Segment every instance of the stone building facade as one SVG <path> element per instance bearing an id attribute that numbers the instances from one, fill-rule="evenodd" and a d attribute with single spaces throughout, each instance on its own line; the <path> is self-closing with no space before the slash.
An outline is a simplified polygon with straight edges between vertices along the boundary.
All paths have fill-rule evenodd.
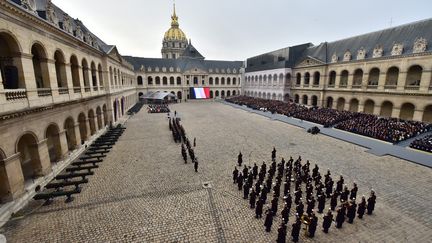
<path id="1" fill-rule="evenodd" d="M 135 70 L 118 52 L 116 47 L 106 44 L 87 29 L 81 21 L 72 18 L 49 1 L 14 1 L 0 1 L 0 174 L 0 202 L 3 203 L 16 199 L 26 191 L 30 190 L 37 179 L 49 174 L 56 163 L 68 157 L 70 153 L 79 149 L 93 136 L 110 124 L 114 123 L 124 115 L 126 111 L 137 102 Z"/>
<path id="2" fill-rule="evenodd" d="M 369 113 L 387 117 L 396 117 L 421 121 L 432 122 L 432 44 L 432 18 L 421 21 L 332 42 L 325 42 L 317 46 L 309 43 L 272 52 L 248 59 L 245 74 L 244 93 L 249 96 L 282 100 L 292 100 L 298 103 L 310 106 L 317 106 Z M 285 76 L 284 86 L 280 85 L 281 76 Z M 274 81 L 276 76 L 280 77 L 277 82 Z"/>

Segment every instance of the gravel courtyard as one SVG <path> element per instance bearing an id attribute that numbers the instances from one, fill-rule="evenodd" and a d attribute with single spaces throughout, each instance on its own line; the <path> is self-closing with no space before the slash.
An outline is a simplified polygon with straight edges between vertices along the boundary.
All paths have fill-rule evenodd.
<path id="1" fill-rule="evenodd" d="M 345 223 L 342 229 L 331 228 L 327 236 L 321 231 L 322 215 L 318 215 L 319 225 L 314 239 L 305 238 L 302 231 L 300 242 L 432 242 L 432 170 L 406 161 L 391 157 L 379 157 L 364 152 L 364 148 L 321 135 L 313 136 L 298 128 L 253 114 L 217 102 L 189 102 L 171 106 L 180 116 L 188 136 L 191 140 L 196 136 L 197 144 L 195 152 L 199 160 L 199 173 L 195 173 L 191 163 L 183 164 L 179 144 L 174 144 L 165 114 L 148 114 L 144 108 L 126 123 L 127 129 L 95 173 L 83 187 L 82 193 L 77 195 L 72 203 L 66 205 L 63 198 L 57 198 L 50 206 L 38 207 L 42 202 L 32 202 L 23 212 L 32 212 L 24 217 L 11 220 L 0 231 L 11 242 L 211 242 L 275 242 L 280 221 L 281 204 L 279 205 L 278 218 L 274 221 L 271 233 L 266 233 L 263 225 L 264 219 L 255 219 L 253 210 L 249 209 L 248 202 L 232 183 L 232 172 L 240 150 L 243 154 L 243 160 L 251 165 L 255 162 L 259 165 L 264 161 L 269 162 L 272 148 L 276 146 L 278 159 L 302 156 L 303 161 L 310 160 L 312 167 L 317 163 L 322 174 L 330 167 L 334 181 L 342 174 L 350 188 L 355 180 L 359 187 L 359 196 L 366 194 L 373 188 L 378 196 L 374 215 L 355 220 L 353 225 Z M 293 205 L 288 227 L 287 242 L 290 242 L 291 225 L 293 221 Z M 211 189 L 203 188 L 203 182 L 210 182 Z"/>

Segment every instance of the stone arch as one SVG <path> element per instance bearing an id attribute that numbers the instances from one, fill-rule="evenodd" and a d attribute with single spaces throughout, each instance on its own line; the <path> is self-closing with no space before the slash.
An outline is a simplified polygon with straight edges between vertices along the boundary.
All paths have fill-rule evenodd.
<path id="1" fill-rule="evenodd" d="M 303 105 L 307 105 L 308 103 L 308 96 L 307 95 L 303 95 L 302 98 L 302 103 Z"/>
<path id="2" fill-rule="evenodd" d="M 300 85 L 301 83 L 301 75 L 302 74 L 298 73 L 296 75 L 296 85 Z"/>
<path id="3" fill-rule="evenodd" d="M 98 129 L 99 130 L 103 128 L 102 115 L 102 111 L 100 106 L 97 106 L 96 110 L 96 114 Z"/>
<path id="4" fill-rule="evenodd" d="M 432 105 L 429 105 L 424 108 L 423 116 L 422 120 L 423 122 L 432 123 Z"/>
<path id="5" fill-rule="evenodd" d="M 179 75 L 176 79 L 176 83 L 177 85 L 181 85 L 182 83 L 181 77 Z"/>
<path id="6" fill-rule="evenodd" d="M 213 77 L 210 77 L 209 80 L 209 85 L 213 85 Z"/>
<path id="7" fill-rule="evenodd" d="M 308 72 L 306 72 L 304 76 L 304 85 L 309 85 L 310 83 L 310 73 Z"/>
<path id="8" fill-rule="evenodd" d="M 160 82 L 160 77 L 158 76 L 156 76 L 155 80 L 155 84 L 158 85 L 162 84 Z"/>
<path id="9" fill-rule="evenodd" d="M 102 66 L 101 64 L 98 64 L 98 72 L 99 78 L 98 76 L 99 80 L 99 85 L 100 87 L 104 87 L 103 71 Z"/>
<path id="10" fill-rule="evenodd" d="M 59 50 L 56 50 L 54 54 L 55 68 L 56 72 L 57 86 L 59 87 L 63 87 L 67 88 L 67 80 L 66 67 L 66 63 L 64 55 L 62 51 L 58 49 Z"/>
<path id="11" fill-rule="evenodd" d="M 154 77 L 150 76 L 148 77 L 147 78 L 147 84 L 149 85 L 153 85 L 153 78 Z"/>
<path id="12" fill-rule="evenodd" d="M 210 90 L 210 98 L 214 98 L 214 95 L 212 90 Z"/>
<path id="13" fill-rule="evenodd" d="M 299 100 L 300 98 L 298 94 L 295 94 L 295 103 L 299 103 Z"/>
<path id="14" fill-rule="evenodd" d="M 359 102 L 359 100 L 355 98 L 354 98 L 350 100 L 349 111 L 354 112 L 358 112 Z"/>
<path id="15" fill-rule="evenodd" d="M 223 89 L 221 92 L 221 98 L 224 98 L 225 96 L 225 91 Z"/>
<path id="16" fill-rule="evenodd" d="M 327 97 L 326 107 L 331 109 L 332 107 L 333 109 L 333 100 L 334 102 L 333 97 Z"/>
<path id="17" fill-rule="evenodd" d="M 180 101 L 182 98 L 182 93 L 183 92 L 179 91 L 177 93 L 177 97 Z"/>
<path id="18" fill-rule="evenodd" d="M 392 86 L 396 87 L 398 83 L 399 72 L 399 68 L 394 66 L 392 67 L 391 67 L 387 70 L 386 79 L 385 85 L 388 86 Z"/>
<path id="19" fill-rule="evenodd" d="M 23 71 L 21 58 L 16 56 L 17 53 L 22 53 L 21 48 L 17 39 L 13 34 L 5 31 L 0 31 L 0 76 L 3 83 L 4 89 L 11 89 L 26 88 Z"/>
<path id="20" fill-rule="evenodd" d="M 215 80 L 215 85 L 219 85 L 219 77 L 216 77 Z"/>
<path id="21" fill-rule="evenodd" d="M 143 80 L 142 76 L 138 76 L 137 79 L 137 85 L 142 86 L 143 84 Z"/>
<path id="22" fill-rule="evenodd" d="M 348 84 L 348 80 L 349 72 L 347 70 L 343 70 L 341 73 L 340 82 L 340 86 L 346 86 Z"/>
<path id="23" fill-rule="evenodd" d="M 94 62 L 95 61 L 92 61 L 90 66 L 91 68 L 91 77 L 92 85 L 93 87 L 97 87 L 98 86 L 97 75 L 97 71 L 96 66 Z"/>
<path id="24" fill-rule="evenodd" d="M 415 107 L 412 103 L 405 103 L 401 106 L 400 113 L 400 119 L 407 120 L 412 120 L 414 115 Z"/>
<path id="25" fill-rule="evenodd" d="M 227 92 L 227 97 L 230 97 L 231 95 L 231 91 L 229 89 Z"/>
<path id="26" fill-rule="evenodd" d="M 318 97 L 315 95 L 314 95 L 311 97 L 312 105 L 313 106 L 315 107 L 318 106 Z"/>
<path id="27" fill-rule="evenodd" d="M 89 66 L 87 60 L 84 58 L 83 58 L 81 63 L 82 69 L 82 74 L 84 83 L 84 87 L 86 88 L 90 87 L 89 74 Z"/>
<path id="28" fill-rule="evenodd" d="M 291 77 L 292 79 L 291 74 L 292 73 L 287 73 L 286 75 L 285 86 L 290 86 L 291 82 Z"/>
<path id="29" fill-rule="evenodd" d="M 121 110 L 120 108 L 121 114 L 121 116 L 123 116 L 125 112 L 125 99 L 123 96 L 120 100 L 120 106 Z"/>
<path id="30" fill-rule="evenodd" d="M 229 76 L 227 79 L 227 85 L 231 85 L 231 78 Z"/>
<path id="31" fill-rule="evenodd" d="M 170 77 L 169 82 L 170 80 L 170 85 L 175 85 L 175 78 L 174 77 Z"/>
<path id="32" fill-rule="evenodd" d="M 407 86 L 420 86 L 421 79 L 422 75 L 423 69 L 421 66 L 417 65 L 413 65 L 408 69 L 406 83 Z"/>
<path id="33" fill-rule="evenodd" d="M 353 84 L 353 85 L 357 86 L 361 86 L 363 81 L 363 70 L 359 68 L 354 71 Z"/>
<path id="34" fill-rule="evenodd" d="M 218 97 L 219 97 L 219 91 L 217 89 L 215 92 L 215 96 Z"/>
<path id="35" fill-rule="evenodd" d="M 64 124 L 63 128 L 64 128 L 66 135 L 67 142 L 68 146 L 68 150 L 71 151 L 75 149 L 77 145 L 77 142 L 75 130 L 75 125 L 74 121 L 72 117 L 68 117 L 65 121 Z"/>
<path id="36" fill-rule="evenodd" d="M 38 43 L 34 43 L 31 48 L 32 60 L 33 65 L 34 77 L 36 82 L 36 86 L 38 89 L 43 88 L 50 88 L 49 73 L 48 65 L 47 62 L 47 58 L 48 58 L 46 53 L 45 48 L 42 44 Z"/>
<path id="37" fill-rule="evenodd" d="M 365 101 L 364 106 L 364 113 L 369 114 L 374 114 L 375 102 L 373 100 L 369 99 Z"/>
<path id="38" fill-rule="evenodd" d="M 271 98 L 272 100 L 276 100 L 276 96 L 277 98 L 276 93 L 273 93 Z"/>
<path id="39" fill-rule="evenodd" d="M 85 115 L 83 112 L 79 114 L 78 119 L 80 135 L 81 140 L 81 144 L 83 144 L 88 138 L 87 124 L 87 120 Z"/>
<path id="40" fill-rule="evenodd" d="M 283 87 L 281 86 L 283 86 L 284 78 L 284 74 L 280 73 L 279 76 L 279 86 Z"/>
<path id="41" fill-rule="evenodd" d="M 102 108 L 104 121 L 104 126 L 107 126 L 108 124 L 108 114 L 107 109 L 105 103 Z"/>
<path id="42" fill-rule="evenodd" d="M 270 100 L 271 98 L 271 94 L 269 93 L 267 93 L 266 99 Z"/>
<path id="43" fill-rule="evenodd" d="M 233 90 L 232 93 L 233 96 L 237 95 L 236 94 L 236 90 Z"/>
<path id="44" fill-rule="evenodd" d="M 225 78 L 223 76 L 221 79 L 221 85 L 225 85 Z M 222 97 L 223 97 L 223 96 L 222 95 Z"/>
<path id="45" fill-rule="evenodd" d="M 380 69 L 375 67 L 373 68 L 369 71 L 368 81 L 368 85 L 378 85 L 380 73 Z"/>
<path id="46" fill-rule="evenodd" d="M 335 71 L 331 71 L 329 74 L 329 86 L 334 86 L 336 82 L 336 73 Z"/>
<path id="47" fill-rule="evenodd" d="M 288 93 L 284 95 L 284 101 L 287 102 L 290 100 L 290 95 Z"/>
<path id="48" fill-rule="evenodd" d="M 393 107 L 393 103 L 389 101 L 384 101 L 381 106 L 380 116 L 385 117 L 391 117 L 392 115 Z"/>
<path id="49" fill-rule="evenodd" d="M 319 85 L 320 83 L 320 72 L 316 71 L 314 74 L 313 83 L 313 85 Z"/>
<path id="50" fill-rule="evenodd" d="M 339 99 L 338 97 L 336 109 L 340 111 L 343 111 L 345 106 L 345 98 L 341 97 Z"/>
<path id="51" fill-rule="evenodd" d="M 111 66 L 109 68 L 110 81 L 110 85 L 113 86 L 114 84 L 113 70 Z"/>
<path id="52" fill-rule="evenodd" d="M 38 147 L 38 140 L 36 135 L 30 132 L 28 132 L 23 135 L 17 140 L 16 152 L 20 154 L 20 158 L 21 168 L 25 181 L 34 179 L 40 175 L 42 171 L 42 165 L 39 154 Z"/>
<path id="53" fill-rule="evenodd" d="M 10 192 L 11 191 L 8 177 L 5 169 L 4 166 L 0 166 L 0 202 L 10 201 Z M 2 149 L 0 147 L 0 163 L 4 163 L 4 161 L 6 158 L 6 156 Z"/>
<path id="54" fill-rule="evenodd" d="M 54 123 L 51 123 L 47 128 L 45 132 L 45 137 L 47 140 L 47 145 L 49 157 L 51 162 L 56 162 L 60 160 L 61 160 L 62 155 L 62 151 L 59 134 L 60 132 L 58 125 Z"/>

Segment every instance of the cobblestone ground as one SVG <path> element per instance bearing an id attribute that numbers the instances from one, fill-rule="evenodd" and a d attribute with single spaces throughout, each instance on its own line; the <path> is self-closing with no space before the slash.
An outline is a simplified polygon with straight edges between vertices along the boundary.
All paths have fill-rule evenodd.
<path id="1" fill-rule="evenodd" d="M 229 242 L 275 242 L 280 219 L 275 220 L 271 233 L 264 232 L 263 219 L 254 219 L 254 211 L 248 208 L 248 202 L 242 199 L 242 195 L 232 183 L 231 176 L 239 150 L 243 152 L 245 162 L 251 164 L 269 160 L 273 146 L 278 150 L 278 159 L 301 156 L 320 166 L 322 172 L 330 168 L 334 179 L 341 173 L 350 186 L 354 180 L 359 186 L 359 195 L 368 194 L 370 188 L 374 188 L 378 197 L 374 215 L 355 220 L 353 226 L 345 223 L 342 229 L 331 228 L 327 235 L 321 232 L 322 218 L 319 214 L 319 227 L 314 240 L 301 236 L 301 242 L 432 242 L 432 217 L 430 212 L 432 203 L 432 170 L 406 161 L 391 157 L 379 157 L 366 153 L 361 147 L 321 135 L 313 136 L 300 129 L 218 103 L 210 102 L 190 102 L 171 106 L 181 114 L 183 124 L 190 138 L 197 137 L 196 153 L 200 162 L 199 173 L 194 173 L 192 163 L 185 165 L 182 161 L 179 145 L 173 142 L 165 114 L 147 114 L 144 110 L 127 121 L 127 129 L 90 181 L 72 203 L 66 205 L 62 199 L 56 199 L 52 205 L 39 208 L 40 202 L 32 202 L 23 212 L 29 215 L 9 221 L 1 230 L 10 242 Z M 211 181 L 212 189 L 204 189 L 201 183 Z M 291 233 L 292 216 L 288 228 L 288 240 Z"/>

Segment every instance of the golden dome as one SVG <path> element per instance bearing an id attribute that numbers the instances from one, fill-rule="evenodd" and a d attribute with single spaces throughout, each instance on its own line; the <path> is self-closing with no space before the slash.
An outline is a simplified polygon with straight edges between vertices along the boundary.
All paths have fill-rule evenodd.
<path id="1" fill-rule="evenodd" d="M 186 35 L 184 33 L 179 27 L 178 18 L 175 11 L 175 4 L 174 7 L 174 12 L 172 16 L 171 17 L 172 21 L 171 22 L 171 28 L 167 31 L 165 33 L 164 37 L 164 41 L 170 41 L 174 40 L 179 41 L 187 41 Z"/>

